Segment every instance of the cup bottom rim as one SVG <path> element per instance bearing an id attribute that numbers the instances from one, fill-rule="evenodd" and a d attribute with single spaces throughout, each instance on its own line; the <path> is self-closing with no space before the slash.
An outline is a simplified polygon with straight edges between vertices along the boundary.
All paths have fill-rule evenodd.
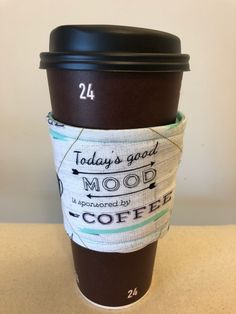
<path id="1" fill-rule="evenodd" d="M 111 309 L 116 310 L 125 309 L 135 305 L 140 302 L 145 298 L 146 298 L 149 293 L 150 293 L 151 287 L 151 285 L 149 288 L 143 296 L 139 299 L 129 304 L 124 305 L 120 306 L 108 306 L 97 303 L 91 300 L 83 294 L 79 287 L 77 278 L 76 280 L 76 289 L 79 294 L 80 295 L 90 304 L 96 307 L 102 308 L 105 309 Z"/>

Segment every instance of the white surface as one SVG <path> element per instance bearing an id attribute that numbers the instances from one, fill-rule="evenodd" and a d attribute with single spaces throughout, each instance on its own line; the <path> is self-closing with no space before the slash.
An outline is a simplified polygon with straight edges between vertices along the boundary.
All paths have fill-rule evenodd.
<path id="1" fill-rule="evenodd" d="M 0 125 L 1 143 L 1 206 L 0 221 L 17 221 L 56 222 L 61 221 L 61 215 L 52 158 L 52 153 L 44 117 L 50 108 L 50 102 L 45 71 L 38 70 L 39 52 L 48 50 L 48 40 L 50 31 L 55 27 L 62 24 L 96 23 L 111 24 L 120 24 L 153 28 L 176 33 L 182 39 L 182 51 L 191 55 L 191 72 L 184 75 L 180 104 L 180 108 L 188 118 L 183 159 L 178 176 L 176 201 L 173 222 L 178 223 L 204 224 L 236 222 L 235 206 L 236 176 L 235 166 L 236 152 L 236 129 L 235 125 L 236 109 L 236 91 L 235 87 L 236 51 L 235 31 L 236 27 L 236 0 L 208 0 L 190 1 L 186 0 L 166 1 L 127 1 L 123 0 L 117 1 L 103 0 L 95 1 L 58 1 L 0 0 L 1 74 L 0 81 L 1 103 Z"/>

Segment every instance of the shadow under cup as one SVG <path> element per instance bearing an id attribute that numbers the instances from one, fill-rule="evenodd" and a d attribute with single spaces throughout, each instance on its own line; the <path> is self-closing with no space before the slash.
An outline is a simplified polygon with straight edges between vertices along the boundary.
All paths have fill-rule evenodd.
<path id="1" fill-rule="evenodd" d="M 103 129 L 127 129 L 149 127 L 169 124 L 175 122 L 177 111 L 183 71 L 188 68 L 173 69 L 155 71 L 141 70 L 135 71 L 131 69 L 122 70 L 94 69 L 75 68 L 71 69 L 50 66 L 40 64 L 42 68 L 46 68 L 47 72 L 53 117 L 64 124 L 86 128 Z M 73 241 L 71 241 L 73 255 L 78 285 L 83 295 L 94 303 L 105 306 L 116 307 L 130 304 L 141 298 L 148 290 L 151 283 L 156 252 L 157 240 L 141 249 L 130 253 L 116 253 L 93 251 L 79 245 Z M 94 100 L 81 98 L 81 82 L 85 86 L 91 86 L 95 93 Z M 59 41 L 58 37 L 61 31 L 59 27 L 58 35 L 51 35 L 51 41 Z M 129 28 L 133 34 L 143 29 Z M 113 34 L 108 25 L 103 31 Z M 139 291 L 133 294 L 130 298 L 130 291 Z M 51 51 L 56 49 L 51 43 Z M 187 65 L 188 58 L 184 61 Z M 78 26 L 79 32 L 82 27 Z M 93 30 L 96 32 L 96 25 Z"/>

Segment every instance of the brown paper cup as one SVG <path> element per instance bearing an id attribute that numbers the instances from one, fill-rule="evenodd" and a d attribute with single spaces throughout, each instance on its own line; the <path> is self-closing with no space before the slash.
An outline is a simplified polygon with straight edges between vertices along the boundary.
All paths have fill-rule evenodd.
<path id="1" fill-rule="evenodd" d="M 46 68 L 47 72 L 53 117 L 60 122 L 74 126 L 98 129 L 129 129 L 163 125 L 173 123 L 176 119 L 182 76 L 182 72 L 188 69 L 188 56 L 181 54 L 178 47 L 179 39 L 169 34 L 134 28 L 110 26 L 64 26 L 53 31 L 51 35 L 50 53 L 41 54 L 41 67 Z M 89 300 L 97 304 L 110 307 L 118 307 L 128 305 L 135 302 L 147 293 L 151 283 L 157 245 L 157 241 L 152 243 L 141 249 L 130 253 L 113 253 L 90 250 L 71 241 L 78 286 L 83 295 Z M 103 53 L 97 51 L 98 60 L 90 53 L 95 50 L 91 42 L 93 38 L 96 48 Z M 112 46 L 117 53 L 111 51 L 105 55 L 104 50 Z M 94 95 L 82 91 L 90 86 Z M 126 52 L 121 53 L 120 49 L 125 46 L 126 42 L 128 47 Z M 74 50 L 68 54 L 68 49 Z M 66 59 L 69 55 L 71 60 Z"/>

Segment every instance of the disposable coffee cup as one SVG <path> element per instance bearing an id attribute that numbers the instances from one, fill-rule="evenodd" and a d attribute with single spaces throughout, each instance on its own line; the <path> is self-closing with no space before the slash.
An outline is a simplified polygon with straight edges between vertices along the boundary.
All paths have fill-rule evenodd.
<path id="1" fill-rule="evenodd" d="M 55 142 L 64 141 L 61 145 L 68 145 L 68 150 L 61 154 L 58 148 L 54 149 L 54 156 L 60 166 L 56 167 L 62 204 L 65 227 L 70 237 L 78 286 L 82 294 L 91 302 L 106 307 L 122 307 L 136 302 L 146 294 L 151 283 L 158 239 L 157 233 L 151 237 L 140 230 L 149 224 L 150 218 L 140 222 L 146 209 L 151 207 L 157 209 L 157 202 L 167 203 L 171 199 L 170 192 L 160 196 L 157 191 L 151 196 L 144 190 L 149 188 L 154 191 L 157 186 L 154 177 L 162 170 L 161 161 L 158 167 L 157 162 L 152 160 L 158 153 L 159 143 L 154 141 L 149 150 L 141 150 L 146 140 L 143 136 L 151 132 L 160 135 L 158 127 L 170 129 L 175 126 L 183 71 L 189 71 L 189 56 L 181 53 L 181 47 L 179 38 L 171 34 L 154 30 L 123 26 L 101 25 L 68 25 L 58 27 L 51 32 L 49 52 L 41 53 L 40 68 L 46 69 L 51 100 L 52 111 L 48 118 L 49 124 L 55 129 L 49 130 Z M 148 206 L 138 207 L 138 202 L 143 204 L 144 198 Z M 79 135 L 71 142 L 72 132 Z M 66 177 L 73 182 L 65 186 Z M 120 228 L 110 226 L 116 221 Z M 84 216 L 83 227 L 78 221 Z M 168 171 L 168 165 L 164 159 L 165 171 Z M 85 236 L 80 230 L 90 230 Z M 60 132 L 63 128 L 67 133 L 62 136 Z M 90 229 L 95 225 L 103 229 Z M 63 198 L 66 192 L 68 197 L 66 202 Z M 122 144 L 122 137 L 126 138 L 126 143 Z M 133 146 L 136 154 L 130 154 Z M 74 168 L 70 164 L 74 159 Z M 129 218 L 129 227 L 125 224 Z M 81 193 L 78 198 L 75 193 Z M 169 223 L 165 221 L 166 229 Z M 84 228 L 87 223 L 90 228 Z M 165 139 L 162 135 L 163 144 Z"/>

